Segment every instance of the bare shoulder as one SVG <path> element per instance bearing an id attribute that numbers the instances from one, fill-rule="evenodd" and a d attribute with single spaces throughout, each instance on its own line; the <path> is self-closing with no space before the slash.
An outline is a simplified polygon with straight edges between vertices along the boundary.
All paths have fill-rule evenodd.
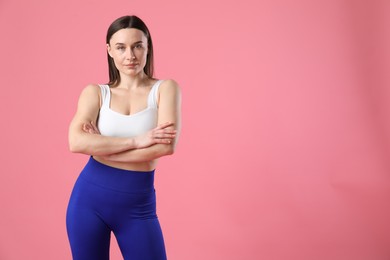
<path id="1" fill-rule="evenodd" d="M 80 95 L 80 99 L 89 100 L 93 99 L 100 98 L 100 89 L 99 85 L 95 84 L 87 84 L 89 85 L 85 86 Z"/>
<path id="2" fill-rule="evenodd" d="M 95 95 L 100 93 L 100 89 L 99 85 L 95 84 L 89 84 L 85 86 L 81 93 L 82 95 L 86 94 L 84 95 Z"/>
<path id="3" fill-rule="evenodd" d="M 176 92 L 180 91 L 180 89 L 179 85 L 175 80 L 171 79 L 166 79 L 165 81 L 164 79 L 160 86 L 161 91 L 168 92 Z"/>
<path id="4" fill-rule="evenodd" d="M 99 85 L 95 84 L 88 84 L 88 85 L 84 87 L 79 97 L 78 107 L 80 108 L 93 107 L 97 107 L 99 108 L 101 104 L 101 93 Z"/>

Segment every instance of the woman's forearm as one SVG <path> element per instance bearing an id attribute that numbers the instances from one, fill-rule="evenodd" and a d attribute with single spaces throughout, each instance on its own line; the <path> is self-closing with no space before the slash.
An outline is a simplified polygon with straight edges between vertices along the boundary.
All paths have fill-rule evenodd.
<path id="1" fill-rule="evenodd" d="M 70 135 L 69 138 L 69 148 L 71 152 L 77 153 L 81 153 L 89 155 L 106 155 L 118 153 L 129 150 L 137 148 L 134 138 L 128 138 L 112 137 L 104 136 L 97 134 L 93 134 L 87 133 L 80 131 L 79 133 Z"/>
<path id="2" fill-rule="evenodd" d="M 140 149 L 149 147 L 155 144 L 165 144 L 171 147 L 176 131 L 168 128 L 173 124 L 168 122 L 160 125 L 144 134 L 135 137 L 127 138 L 102 136 L 95 124 L 92 122 L 90 123 L 84 123 L 81 128 L 71 124 L 69 135 L 69 147 L 72 152 L 81 153 L 92 155 L 104 156 L 107 155 L 116 154 L 134 149 Z M 159 149 L 160 154 L 162 149 Z"/>
<path id="3" fill-rule="evenodd" d="M 117 153 L 104 156 L 104 158 L 110 161 L 121 162 L 130 162 L 134 163 L 141 162 L 145 162 L 153 160 L 159 158 L 163 156 L 170 155 L 174 153 L 174 144 L 156 144 L 149 147 L 124 151 L 124 152 Z"/>

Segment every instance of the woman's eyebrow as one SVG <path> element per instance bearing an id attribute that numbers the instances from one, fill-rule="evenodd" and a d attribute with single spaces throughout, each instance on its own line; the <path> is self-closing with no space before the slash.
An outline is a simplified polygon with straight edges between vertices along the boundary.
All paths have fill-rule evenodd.
<path id="1" fill-rule="evenodd" d="M 133 43 L 132 44 L 132 45 L 139 44 L 139 43 L 143 43 L 143 41 L 138 41 Z M 124 43 L 118 42 L 120 43 L 115 43 L 115 45 L 127 45 Z"/>

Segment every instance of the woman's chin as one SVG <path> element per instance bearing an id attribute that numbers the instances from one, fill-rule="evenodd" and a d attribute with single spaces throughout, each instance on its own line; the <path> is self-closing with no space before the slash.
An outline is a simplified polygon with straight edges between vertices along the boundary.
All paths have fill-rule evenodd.
<path id="1" fill-rule="evenodd" d="M 130 69 L 126 69 L 128 70 L 122 71 L 122 74 L 125 76 L 133 77 L 138 75 L 143 72 L 140 70 Z"/>

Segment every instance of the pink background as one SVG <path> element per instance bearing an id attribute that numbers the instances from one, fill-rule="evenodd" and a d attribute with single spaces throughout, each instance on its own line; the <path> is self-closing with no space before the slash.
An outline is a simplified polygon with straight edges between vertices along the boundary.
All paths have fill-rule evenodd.
<path id="1" fill-rule="evenodd" d="M 76 108 L 77 97 L 87 83 L 104 83 L 108 81 L 105 48 L 105 30 L 116 17 L 133 13 L 144 19 L 151 31 L 155 45 L 157 78 L 175 78 L 183 89 L 183 129 L 177 153 L 160 161 L 156 177 L 159 216 L 164 232 L 169 260 L 261 259 L 268 260 L 389 260 L 390 254 L 390 2 L 385 0 L 262 1 L 256 0 L 232 1 L 221 0 L 175 1 L 108 1 L 50 0 L 26 1 L 0 0 L 1 125 L 0 260 L 41 259 L 71 259 L 65 228 L 65 212 L 69 196 L 75 180 L 88 157 L 69 153 L 67 147 L 67 128 Z M 115 242 L 112 248 L 113 259 L 121 259 Z"/>

